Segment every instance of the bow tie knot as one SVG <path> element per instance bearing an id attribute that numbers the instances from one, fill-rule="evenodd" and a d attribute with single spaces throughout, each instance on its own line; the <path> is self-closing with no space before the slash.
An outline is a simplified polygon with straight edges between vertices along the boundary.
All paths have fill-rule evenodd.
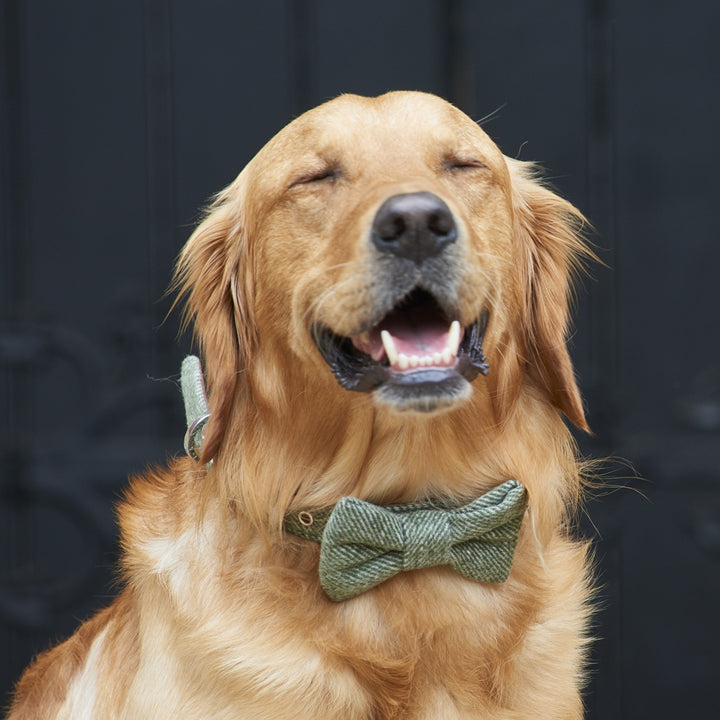
<path id="1" fill-rule="evenodd" d="M 400 572 L 442 565 L 448 565 L 464 576 L 477 581 L 495 583 L 504 582 L 509 574 L 526 502 L 525 489 L 519 482 L 512 480 L 506 482 L 466 505 L 459 507 L 444 507 L 431 503 L 414 503 L 405 505 L 377 506 L 352 497 L 342 498 L 331 511 L 321 511 L 314 516 L 306 512 L 288 516 L 284 525 L 289 532 L 321 542 L 319 575 L 322 585 L 330 598 L 337 601 L 354 597 Z"/>
<path id="2" fill-rule="evenodd" d="M 440 565 L 451 564 L 454 535 L 448 514 L 437 510 L 415 510 L 414 521 L 410 521 L 410 515 L 400 515 L 403 536 L 403 570 L 409 570 Z"/>

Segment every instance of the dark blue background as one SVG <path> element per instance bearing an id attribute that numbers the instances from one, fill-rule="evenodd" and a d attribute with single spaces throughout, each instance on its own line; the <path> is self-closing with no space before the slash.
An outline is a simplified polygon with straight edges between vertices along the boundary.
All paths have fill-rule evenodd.
<path id="1" fill-rule="evenodd" d="M 613 478 L 587 507 L 586 532 L 596 535 L 602 598 L 588 704 L 591 718 L 710 717 L 717 712 L 720 581 L 720 398 L 718 165 L 720 160 L 720 3 L 700 0 L 557 0 L 553 3 L 419 0 L 265 0 L 261 3 L 214 0 L 126 0 L 122 2 L 5 0 L 0 5 L 0 650 L 0 684 L 7 690 L 34 653 L 61 637 L 112 596 L 116 541 L 112 507 L 130 474 L 180 451 L 184 426 L 176 375 L 188 342 L 176 343 L 177 316 L 163 323 L 170 302 L 163 298 L 173 262 L 207 198 L 230 181 L 264 142 L 296 114 L 343 91 L 377 94 L 390 89 L 422 89 L 440 93 L 479 120 L 508 155 L 542 161 L 556 187 L 592 219 L 600 254 L 610 268 L 596 267 L 580 292 L 573 351 L 595 436 L 581 441 L 584 453 L 630 459 L 642 479 L 620 462 L 609 463 Z"/>

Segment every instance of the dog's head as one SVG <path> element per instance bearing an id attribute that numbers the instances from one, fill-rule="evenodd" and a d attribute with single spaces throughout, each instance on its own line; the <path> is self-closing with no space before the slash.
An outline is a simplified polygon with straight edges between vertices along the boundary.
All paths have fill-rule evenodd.
<path id="1" fill-rule="evenodd" d="M 308 395 L 317 406 L 347 408 L 353 403 L 371 404 L 373 413 L 431 415 L 476 406 L 496 428 L 507 417 L 524 387 L 562 411 L 577 426 L 588 429 L 566 346 L 570 277 L 586 251 L 578 235 L 583 220 L 578 211 L 537 182 L 531 166 L 506 158 L 476 123 L 440 98 L 421 93 L 397 92 L 373 99 L 344 95 L 299 117 L 272 139 L 218 198 L 184 249 L 179 262 L 177 287 L 188 296 L 188 312 L 202 347 L 213 415 L 206 432 L 204 459 L 218 453 L 228 418 L 238 403 L 247 402 L 280 414 L 293 397 Z"/>

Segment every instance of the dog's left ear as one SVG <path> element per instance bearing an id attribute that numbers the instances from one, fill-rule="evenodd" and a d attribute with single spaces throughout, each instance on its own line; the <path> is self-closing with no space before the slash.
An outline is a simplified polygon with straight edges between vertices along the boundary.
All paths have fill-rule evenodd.
<path id="1" fill-rule="evenodd" d="M 582 230 L 589 225 L 582 214 L 568 202 L 559 197 L 540 183 L 532 165 L 507 158 L 513 189 L 516 237 L 524 257 L 522 267 L 525 295 L 525 346 L 527 370 L 530 376 L 545 393 L 554 406 L 564 413 L 573 424 L 585 431 L 589 431 L 579 390 L 567 347 L 573 284 L 586 261 L 596 257 L 584 242 Z"/>
<path id="2" fill-rule="evenodd" d="M 247 367 L 254 343 L 252 309 L 253 288 L 250 273 L 249 251 L 240 205 L 243 175 L 217 196 L 203 220 L 187 242 L 179 257 L 171 289 L 177 292 L 177 302 L 185 297 L 184 327 L 193 324 L 193 333 L 200 346 L 207 386 L 210 418 L 204 430 L 200 462 L 208 463 L 220 449 L 243 369 Z"/>

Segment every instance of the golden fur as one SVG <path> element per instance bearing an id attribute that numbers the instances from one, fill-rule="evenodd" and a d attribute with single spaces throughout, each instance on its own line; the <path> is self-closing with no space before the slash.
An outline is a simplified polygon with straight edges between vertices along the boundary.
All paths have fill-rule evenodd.
<path id="1" fill-rule="evenodd" d="M 19 681 L 10 718 L 218 718 L 322 718 L 326 720 L 580 718 L 589 588 L 587 544 L 572 538 L 568 527 L 582 495 L 574 443 L 560 413 L 587 430 L 582 404 L 566 347 L 571 274 L 588 253 L 581 239 L 582 215 L 535 180 L 532 166 L 505 157 L 475 123 L 441 99 L 420 93 L 391 93 L 372 99 L 344 95 L 299 117 L 272 139 L 218 197 L 180 255 L 176 278 L 202 351 L 212 413 L 205 437 L 203 464 L 181 458 L 162 470 L 134 479 L 120 510 L 125 586 L 117 600 L 64 643 L 38 658 Z M 430 191 L 445 200 L 458 223 L 457 306 L 462 324 L 470 325 L 484 306 L 491 311 L 484 346 L 491 372 L 474 380 L 470 397 L 438 412 L 397 412 L 368 394 L 341 389 L 312 341 L 311 326 L 318 321 L 347 336 L 367 322 L 375 269 L 366 238 L 374 214 L 387 196 L 418 191 Z M 530 498 L 510 578 L 498 586 L 469 581 L 445 567 L 405 572 L 350 601 L 331 603 L 318 585 L 318 545 L 281 532 L 287 509 L 326 506 L 349 494 L 380 504 L 446 496 L 468 500 L 511 478 L 524 482 Z"/>

